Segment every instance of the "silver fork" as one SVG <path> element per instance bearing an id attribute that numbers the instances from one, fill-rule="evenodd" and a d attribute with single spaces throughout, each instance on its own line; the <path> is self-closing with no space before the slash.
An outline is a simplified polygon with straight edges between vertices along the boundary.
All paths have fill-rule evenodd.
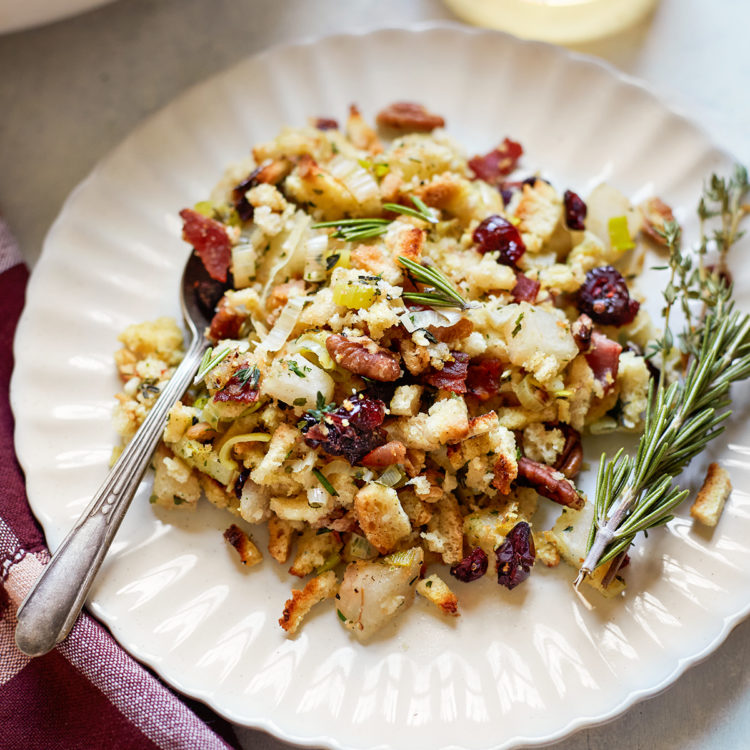
<path id="1" fill-rule="evenodd" d="M 107 551 L 131 502 L 162 433 L 168 412 L 189 386 L 196 373 L 208 344 L 203 333 L 210 321 L 204 311 L 212 305 L 201 305 L 198 286 L 207 282 L 215 290 L 218 285 L 209 278 L 200 259 L 193 252 L 184 267 L 180 290 L 182 314 L 191 339 L 184 357 L 134 437 L 126 447 L 87 508 L 57 550 L 21 605 L 17 613 L 16 644 L 21 651 L 30 656 L 38 656 L 48 652 L 69 633 L 78 616 Z"/>

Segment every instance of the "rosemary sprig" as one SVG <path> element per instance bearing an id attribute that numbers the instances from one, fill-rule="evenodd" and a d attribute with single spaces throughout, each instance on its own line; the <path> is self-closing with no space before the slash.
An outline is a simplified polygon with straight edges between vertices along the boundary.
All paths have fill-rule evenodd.
<path id="1" fill-rule="evenodd" d="M 391 220 L 383 218 L 350 218 L 316 223 L 312 225 L 312 229 L 327 228 L 337 228 L 332 234 L 333 238 L 342 239 L 349 242 L 373 238 L 385 234 Z M 385 210 L 410 216 L 434 224 L 438 222 L 434 212 L 418 196 L 410 196 L 415 208 L 392 203 L 382 204 Z"/>
<path id="2" fill-rule="evenodd" d="M 213 354 L 213 347 L 208 347 L 204 354 L 193 382 L 194 385 L 198 385 L 208 373 L 222 361 L 225 359 L 230 352 L 230 348 L 226 348 L 215 354 Z"/>
<path id="3" fill-rule="evenodd" d="M 425 266 L 403 256 L 399 256 L 398 260 L 407 270 L 411 278 L 415 281 L 426 285 L 425 289 L 420 292 L 406 292 L 401 295 L 403 299 L 421 304 L 433 306 L 456 307 L 466 310 L 469 306 L 462 296 L 458 293 L 445 275 L 438 268 Z"/>
<path id="4" fill-rule="evenodd" d="M 625 552 L 638 532 L 666 524 L 672 517 L 670 512 L 688 496 L 688 490 L 681 490 L 675 480 L 688 463 L 725 429 L 724 421 L 731 415 L 729 392 L 732 383 L 750 377 L 750 316 L 734 310 L 731 285 L 726 280 L 726 255 L 741 235 L 738 228 L 740 219 L 748 211 L 741 203 L 750 188 L 746 169 L 738 166 L 729 181 L 713 175 L 697 208 L 702 225 L 696 265 L 691 255 L 681 253 L 679 228 L 672 221 L 665 226 L 663 234 L 670 252 L 670 279 L 664 293 L 664 334 L 648 356 L 662 355 L 662 369 L 658 382 L 651 381 L 643 431 L 635 457 L 625 455 L 622 449 L 610 460 L 602 454 L 596 483 L 594 522 L 589 533 L 588 552 L 576 580 L 576 586 L 596 568 Z M 678 299 L 687 320 L 680 339 L 688 358 L 683 378 L 670 383 L 667 365 L 675 342 L 670 327 L 670 312 Z M 719 216 L 720 228 L 707 235 L 704 222 Z M 712 250 L 718 252 L 718 261 L 713 267 L 705 265 L 705 255 Z M 694 302 L 702 303 L 702 316 L 695 318 Z"/>

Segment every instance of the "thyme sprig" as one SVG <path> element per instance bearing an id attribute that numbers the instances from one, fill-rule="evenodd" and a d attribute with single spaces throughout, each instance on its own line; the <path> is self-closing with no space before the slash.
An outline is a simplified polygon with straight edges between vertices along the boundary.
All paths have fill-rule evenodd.
<path id="1" fill-rule="evenodd" d="M 430 306 L 457 307 L 465 310 L 470 306 L 463 297 L 458 293 L 445 275 L 436 267 L 423 265 L 403 256 L 398 256 L 398 262 L 406 268 L 409 275 L 414 281 L 424 284 L 426 288 L 419 292 L 403 292 L 402 299 Z"/>
<path id="2" fill-rule="evenodd" d="M 594 500 L 595 514 L 588 541 L 588 552 L 576 580 L 576 586 L 597 567 L 625 553 L 638 532 L 666 524 L 672 517 L 671 512 L 688 496 L 688 490 L 681 490 L 675 480 L 688 463 L 725 429 L 725 420 L 731 415 L 729 389 L 734 382 L 750 377 L 750 316 L 735 310 L 726 270 L 726 255 L 741 236 L 739 222 L 748 209 L 742 204 L 750 188 L 747 171 L 739 166 L 729 180 L 713 175 L 698 205 L 701 239 L 696 256 L 681 252 L 679 227 L 672 221 L 666 224 L 662 233 L 670 253 L 670 278 L 664 293 L 664 335 L 647 354 L 652 358 L 660 354 L 662 367 L 658 382 L 651 380 L 643 431 L 635 457 L 627 456 L 622 449 L 610 461 L 603 453 L 599 467 Z M 670 314 L 678 300 L 686 321 L 679 340 L 688 360 L 683 375 L 670 382 L 669 364 L 673 359 L 674 338 L 670 325 Z M 718 254 L 718 261 L 712 266 L 704 263 L 709 252 Z M 718 227 L 708 232 L 707 221 L 718 218 Z"/>
<path id="3" fill-rule="evenodd" d="M 331 237 L 351 242 L 373 238 L 385 234 L 392 220 L 384 218 L 350 218 L 316 223 L 312 225 L 312 229 L 327 228 L 336 228 Z M 392 212 L 410 216 L 424 221 L 431 224 L 437 223 L 437 218 L 434 212 L 418 196 L 410 196 L 415 208 L 393 203 L 383 204 L 383 209 Z"/>

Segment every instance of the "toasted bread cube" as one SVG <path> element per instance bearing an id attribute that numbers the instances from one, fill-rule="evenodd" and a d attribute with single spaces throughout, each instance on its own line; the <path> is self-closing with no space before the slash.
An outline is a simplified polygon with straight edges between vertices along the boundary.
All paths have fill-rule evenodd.
<path id="1" fill-rule="evenodd" d="M 732 485 L 728 472 L 718 464 L 714 462 L 709 465 L 704 482 L 690 510 L 691 516 L 706 526 L 712 527 L 716 526 L 722 513 L 725 503 L 732 490 Z"/>
<path id="2" fill-rule="evenodd" d="M 339 551 L 343 545 L 338 535 L 328 531 L 319 534 L 314 528 L 307 528 L 300 537 L 297 547 L 297 553 L 289 572 L 297 577 L 304 577 L 328 561 L 330 557 Z"/>
<path id="3" fill-rule="evenodd" d="M 393 397 L 390 403 L 390 411 L 392 415 L 401 416 L 415 416 L 419 411 L 420 401 L 423 390 L 423 386 L 417 385 L 409 385 L 405 386 L 399 386 L 395 389 Z"/>
<path id="4" fill-rule="evenodd" d="M 239 515 L 240 503 L 234 494 L 227 491 L 226 488 L 214 479 L 201 473 L 199 477 L 201 486 L 208 500 L 218 508 L 228 510 L 235 515 Z"/>
<path id="5" fill-rule="evenodd" d="M 436 505 L 437 511 L 433 515 L 427 525 L 427 531 L 420 534 L 425 541 L 428 549 L 442 556 L 443 562 L 448 565 L 458 564 L 463 557 L 463 518 L 457 501 L 452 494 L 446 492 Z"/>
<path id="6" fill-rule="evenodd" d="M 338 582 L 334 571 L 327 571 L 309 581 L 302 590 L 292 589 L 292 598 L 286 602 L 282 616 L 278 621 L 281 626 L 290 636 L 296 632 L 303 619 L 307 615 L 314 605 L 335 595 L 338 589 Z"/>
<path id="7" fill-rule="evenodd" d="M 224 538 L 230 545 L 236 549 L 243 565 L 252 566 L 262 562 L 262 555 L 260 551 L 254 543 L 246 533 L 236 525 L 232 524 L 223 534 Z"/>
<path id="8" fill-rule="evenodd" d="M 436 605 L 444 614 L 455 616 L 460 616 L 458 609 L 458 602 L 457 598 L 444 581 L 437 574 L 433 574 L 428 577 L 418 582 L 416 588 L 417 593 Z"/>
<path id="9" fill-rule="evenodd" d="M 201 493 L 200 483 L 191 468 L 178 458 L 174 456 L 168 448 L 161 443 L 153 456 L 153 463 L 155 470 L 155 476 L 153 486 L 152 503 L 168 508 L 195 509 Z"/>
<path id="10" fill-rule="evenodd" d="M 354 501 L 355 511 L 362 529 L 367 539 L 381 554 L 385 554 L 395 549 L 396 545 L 411 532 L 411 525 L 408 517 L 401 505 L 396 490 L 374 483 L 366 486 L 359 490 Z"/>
<path id="11" fill-rule="evenodd" d="M 277 517 L 276 515 L 272 515 L 268 522 L 268 529 L 269 535 L 268 550 L 272 557 L 278 562 L 284 564 L 288 559 L 296 530 L 294 523 Z"/>
<path id="12" fill-rule="evenodd" d="M 536 559 L 543 563 L 546 567 L 556 567 L 560 562 L 561 558 L 559 550 L 556 547 L 549 531 L 534 532 L 533 536 L 536 553 Z"/>

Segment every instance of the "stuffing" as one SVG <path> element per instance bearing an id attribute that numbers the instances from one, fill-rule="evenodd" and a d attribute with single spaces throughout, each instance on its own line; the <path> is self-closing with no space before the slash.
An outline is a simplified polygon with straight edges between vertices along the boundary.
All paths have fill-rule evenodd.
<path id="1" fill-rule="evenodd" d="M 308 614 L 314 605 L 336 595 L 338 584 L 334 571 L 327 571 L 312 579 L 306 584 L 303 590 L 292 589 L 292 598 L 286 602 L 279 624 L 290 635 L 295 634 L 304 617 Z"/>
<path id="2" fill-rule="evenodd" d="M 732 485 L 728 472 L 718 464 L 714 462 L 709 465 L 703 484 L 690 509 L 691 516 L 706 526 L 713 527 L 717 525 L 725 504 L 732 490 Z"/>
<path id="3" fill-rule="evenodd" d="M 155 452 L 152 463 L 155 471 L 153 486 L 153 493 L 151 499 L 153 503 L 168 508 L 195 509 L 201 494 L 201 486 L 198 478 L 190 468 L 182 461 L 174 456 L 166 446 L 160 445 Z"/>
<path id="4" fill-rule="evenodd" d="M 269 535 L 268 550 L 272 557 L 278 562 L 283 564 L 288 560 L 292 545 L 294 540 L 297 524 L 279 518 L 272 514 L 268 521 L 268 529 Z"/>
<path id="5" fill-rule="evenodd" d="M 458 601 L 456 596 L 450 589 L 446 583 L 436 574 L 433 574 L 428 577 L 418 582 L 415 591 L 436 606 L 444 614 L 455 616 L 459 616 L 458 607 Z"/>
<path id="6" fill-rule="evenodd" d="M 559 428 L 546 429 L 542 423 L 535 423 L 526 427 L 523 432 L 523 445 L 524 455 L 535 461 L 550 465 L 554 465 L 565 444 L 565 437 Z"/>
<path id="7" fill-rule="evenodd" d="M 367 539 L 381 554 L 385 554 L 395 549 L 396 545 L 412 531 L 408 516 L 400 504 L 398 496 L 394 489 L 377 484 L 369 484 L 359 490 L 354 499 L 354 507 L 358 521 Z"/>
<path id="8" fill-rule="evenodd" d="M 647 405 L 649 385 L 651 375 L 644 359 L 629 351 L 620 353 L 617 379 L 619 386 L 620 422 L 623 427 L 628 430 L 641 430 L 643 425 L 643 418 Z"/>
<path id="9" fill-rule="evenodd" d="M 421 536 L 425 541 L 428 549 L 440 555 L 444 563 L 448 565 L 458 564 L 463 557 L 463 518 L 456 498 L 451 494 L 445 493 L 437 504 L 436 511 L 427 524 L 427 531 L 421 532 Z"/>
<path id="10" fill-rule="evenodd" d="M 297 552 L 289 572 L 298 577 L 305 577 L 318 568 L 329 562 L 343 547 L 339 535 L 329 531 L 319 533 L 314 529 L 308 527 L 300 536 L 297 542 Z"/>
<path id="11" fill-rule="evenodd" d="M 397 386 L 391 399 L 389 408 L 392 415 L 399 416 L 415 416 L 419 411 L 421 397 L 424 389 L 419 385 Z"/>
<path id="12" fill-rule="evenodd" d="M 549 531 L 544 531 L 540 532 L 534 532 L 533 535 L 536 553 L 536 559 L 548 567 L 555 567 L 560 563 L 561 557 L 558 549 L 552 539 Z"/>
<path id="13" fill-rule="evenodd" d="M 239 515 L 239 501 L 235 495 L 227 491 L 224 485 L 223 485 L 208 475 L 200 474 L 200 485 L 207 499 L 218 508 L 227 510 L 236 515 Z"/>
<path id="14" fill-rule="evenodd" d="M 254 566 L 262 561 L 262 555 L 260 551 L 248 535 L 236 525 L 232 524 L 223 534 L 225 539 L 237 552 L 243 565 L 250 567 Z"/>
<path id="15" fill-rule="evenodd" d="M 564 232 L 562 199 L 550 184 L 542 180 L 536 180 L 534 185 L 524 184 L 520 198 L 513 208 L 514 217 L 519 220 L 518 229 L 529 253 L 537 253 L 543 250 L 545 246 L 550 244 L 555 234 L 559 232 Z"/>
<path id="16" fill-rule="evenodd" d="M 136 355 L 138 359 L 143 359 L 150 355 L 154 355 L 170 366 L 178 364 L 182 357 L 183 336 L 174 319 L 169 317 L 162 317 L 152 321 L 130 325 L 122 332 L 118 338 L 130 352 Z"/>
<path id="17" fill-rule="evenodd" d="M 192 426 L 194 418 L 197 418 L 198 410 L 190 406 L 185 406 L 182 402 L 178 400 L 169 412 L 163 434 L 163 440 L 167 443 L 174 443 L 180 440 L 188 429 Z"/>

